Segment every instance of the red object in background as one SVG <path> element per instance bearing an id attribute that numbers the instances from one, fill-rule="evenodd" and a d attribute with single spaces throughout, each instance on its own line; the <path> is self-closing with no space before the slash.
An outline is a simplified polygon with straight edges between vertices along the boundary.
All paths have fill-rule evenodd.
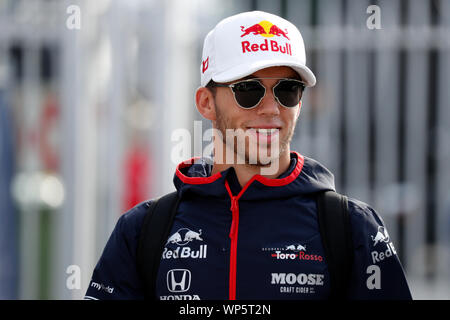
<path id="1" fill-rule="evenodd" d="M 39 152 L 43 167 L 46 170 L 57 172 L 59 171 L 60 160 L 59 153 L 59 141 L 54 141 L 60 134 L 59 129 L 60 113 L 58 100 L 53 94 L 49 93 L 47 96 L 43 106 L 43 111 L 41 115 L 38 131 Z"/>
<path id="2" fill-rule="evenodd" d="M 126 211 L 141 202 L 147 200 L 150 193 L 149 185 L 150 171 L 150 161 L 147 149 L 134 144 L 127 152 L 124 163 L 124 179 L 125 179 L 123 195 L 123 211 Z"/>

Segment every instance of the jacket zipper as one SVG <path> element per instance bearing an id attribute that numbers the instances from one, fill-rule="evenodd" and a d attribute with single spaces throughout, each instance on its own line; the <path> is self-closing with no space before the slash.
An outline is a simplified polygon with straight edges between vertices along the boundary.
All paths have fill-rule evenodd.
<path id="1" fill-rule="evenodd" d="M 230 231 L 229 236 L 231 240 L 230 257 L 230 264 L 229 285 L 229 300 L 236 300 L 236 270 L 237 244 L 238 237 L 239 215 L 239 206 L 237 197 L 233 196 L 231 199 L 231 206 L 230 210 L 232 211 L 232 222 Z"/>
<path id="2" fill-rule="evenodd" d="M 251 179 L 242 189 L 237 196 L 233 196 L 227 180 L 225 182 L 225 186 L 228 192 L 231 199 L 231 205 L 230 209 L 232 213 L 232 222 L 230 230 L 229 236 L 231 240 L 230 251 L 230 262 L 229 285 L 229 300 L 236 300 L 236 283 L 237 261 L 237 244 L 238 238 L 239 216 L 239 199 L 252 182 L 255 179 Z"/>

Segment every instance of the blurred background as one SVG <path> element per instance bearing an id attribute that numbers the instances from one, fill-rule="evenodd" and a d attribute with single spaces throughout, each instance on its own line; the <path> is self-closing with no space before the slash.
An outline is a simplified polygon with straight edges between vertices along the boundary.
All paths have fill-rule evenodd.
<path id="1" fill-rule="evenodd" d="M 223 17 L 249 10 L 263 10 L 285 17 L 300 28 L 307 48 L 307 63 L 317 76 L 317 85 L 305 93 L 301 115 L 291 148 L 320 161 L 335 174 L 337 190 L 372 205 L 384 220 L 403 264 L 415 299 L 450 299 L 450 20 L 450 0 L 261 0 L 247 1 L 191 0 L 187 1 L 117 0 L 0 0 L 0 299 L 82 299 L 94 267 L 119 216 L 137 203 L 173 190 L 172 179 L 176 163 L 170 160 L 175 143 L 171 137 L 175 129 L 184 128 L 193 134 L 195 120 L 203 121 L 203 131 L 211 127 L 195 110 L 194 93 L 200 82 L 201 51 L 204 37 Z M 379 10 L 367 9 L 374 4 Z"/>

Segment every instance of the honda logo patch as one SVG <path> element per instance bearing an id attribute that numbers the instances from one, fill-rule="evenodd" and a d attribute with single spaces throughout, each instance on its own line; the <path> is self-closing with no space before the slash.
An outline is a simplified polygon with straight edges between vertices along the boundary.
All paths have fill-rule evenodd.
<path id="1" fill-rule="evenodd" d="M 174 293 L 185 292 L 189 290 L 191 281 L 191 273 L 189 270 L 185 269 L 173 269 L 168 271 L 167 276 L 167 283 L 168 289 L 169 291 Z"/>

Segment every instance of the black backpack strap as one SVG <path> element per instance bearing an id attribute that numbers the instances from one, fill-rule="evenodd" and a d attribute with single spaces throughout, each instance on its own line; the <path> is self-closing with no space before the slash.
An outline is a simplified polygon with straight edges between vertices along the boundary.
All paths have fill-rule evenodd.
<path id="1" fill-rule="evenodd" d="M 163 249 L 167 240 L 178 207 L 179 199 L 176 191 L 173 192 L 152 201 L 149 205 L 149 207 L 144 219 L 138 243 L 137 256 L 137 268 L 144 282 L 144 293 L 145 299 L 156 299 L 155 292 L 157 274 Z"/>
<path id="2" fill-rule="evenodd" d="M 337 193 L 333 191 L 326 191 L 318 194 L 317 201 L 317 210 L 319 226 L 326 259 L 330 276 L 331 294 L 329 299 L 345 299 L 348 287 L 349 280 L 353 258 L 353 250 L 350 221 L 348 210 L 348 200 L 346 196 Z"/>

